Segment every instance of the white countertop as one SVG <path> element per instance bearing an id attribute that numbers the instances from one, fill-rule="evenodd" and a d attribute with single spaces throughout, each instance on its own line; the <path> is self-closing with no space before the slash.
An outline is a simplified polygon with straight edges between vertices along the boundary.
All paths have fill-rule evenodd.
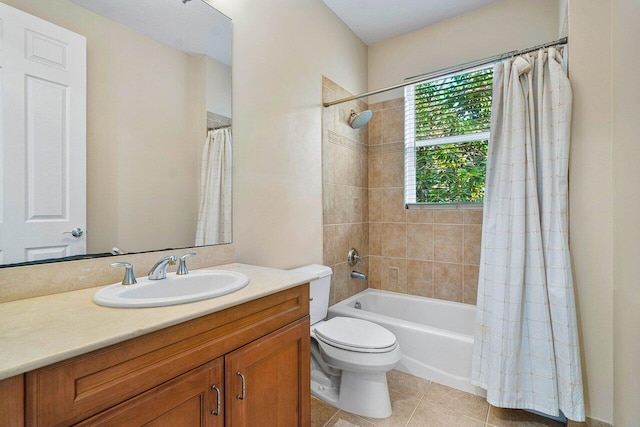
<path id="1" fill-rule="evenodd" d="M 100 287 L 86 289 L 15 301 L 0 304 L 0 380 L 161 329 L 309 282 L 317 277 L 309 274 L 234 263 L 210 268 L 236 271 L 246 274 L 250 280 L 249 284 L 237 292 L 211 299 L 192 303 L 156 308 L 111 308 L 99 306 L 92 301 L 93 295 Z"/>

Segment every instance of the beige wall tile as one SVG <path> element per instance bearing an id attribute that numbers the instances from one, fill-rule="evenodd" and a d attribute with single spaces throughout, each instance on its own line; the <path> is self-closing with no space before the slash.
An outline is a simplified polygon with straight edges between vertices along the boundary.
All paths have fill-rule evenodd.
<path id="1" fill-rule="evenodd" d="M 475 305 L 477 301 L 478 283 L 478 279 L 479 267 L 471 265 L 464 265 L 463 280 L 463 300 L 462 302 Z"/>
<path id="2" fill-rule="evenodd" d="M 479 265 L 480 261 L 481 240 L 482 226 L 480 225 L 464 225 L 464 241 L 463 258 L 464 264 Z"/>
<path id="3" fill-rule="evenodd" d="M 356 185 L 363 188 L 368 188 L 369 184 L 368 177 L 368 167 L 369 169 L 368 160 L 368 152 L 359 152 L 358 154 L 359 176 L 359 180 Z"/>
<path id="4" fill-rule="evenodd" d="M 386 109 L 400 107 L 404 108 L 404 99 L 402 96 L 401 98 L 397 98 L 390 100 L 384 101 L 383 104 L 383 108 Z"/>
<path id="5" fill-rule="evenodd" d="M 378 256 L 374 256 L 370 255 L 369 258 L 369 263 L 368 270 L 369 268 L 368 284 L 370 288 L 377 289 L 381 289 L 381 274 L 382 258 Z"/>
<path id="6" fill-rule="evenodd" d="M 434 210 L 434 223 L 453 224 L 462 224 L 463 220 L 464 210 Z"/>
<path id="7" fill-rule="evenodd" d="M 365 223 L 357 223 L 348 225 L 349 231 L 349 240 L 348 244 L 349 248 L 354 248 L 358 250 L 360 256 L 363 257 L 368 256 L 368 225 Z M 346 252 L 344 255 L 344 260 L 346 260 L 347 254 Z"/>
<path id="8" fill-rule="evenodd" d="M 406 209 L 406 218 L 407 222 L 414 223 L 433 223 L 434 215 L 434 211 L 429 209 Z"/>
<path id="9" fill-rule="evenodd" d="M 336 298 L 334 303 L 344 300 L 348 297 L 350 275 L 350 268 L 346 262 L 342 262 L 332 266 L 333 274 L 335 278 L 334 286 L 335 298 Z"/>
<path id="10" fill-rule="evenodd" d="M 460 264 L 440 263 L 436 262 L 433 267 L 434 269 L 434 297 L 441 299 L 458 302 L 462 302 L 462 292 L 463 288 L 462 281 L 463 280 L 462 275 L 463 266 Z"/>
<path id="11" fill-rule="evenodd" d="M 368 181 L 369 188 L 382 188 L 382 154 L 370 154 L 368 163 L 369 169 L 369 183 Z"/>
<path id="12" fill-rule="evenodd" d="M 384 290 L 403 293 L 407 293 L 407 260 L 403 258 L 396 258 L 382 257 L 380 269 L 381 285 L 381 289 Z"/>
<path id="13" fill-rule="evenodd" d="M 369 189 L 369 222 L 381 222 L 382 220 L 383 207 L 384 193 L 384 189 Z"/>
<path id="14" fill-rule="evenodd" d="M 467 224 L 482 224 L 483 213 L 483 209 L 467 209 L 465 210 L 464 211 L 464 223 Z"/>
<path id="15" fill-rule="evenodd" d="M 334 225 L 324 226 L 323 235 L 324 240 L 323 245 L 323 252 L 327 255 L 323 262 L 329 266 L 343 262 L 346 260 L 346 255 L 349 249 L 349 224 L 340 224 L 338 225 Z"/>
<path id="16" fill-rule="evenodd" d="M 450 262 L 455 263 L 462 263 L 463 257 L 463 228 L 459 225 L 453 225 L 433 224 L 434 246 L 434 261 Z"/>
<path id="17" fill-rule="evenodd" d="M 333 225 L 323 225 L 323 264 L 328 266 L 335 264 L 333 245 L 332 244 L 335 232 L 334 230 L 335 226 Z"/>
<path id="18" fill-rule="evenodd" d="M 335 201 L 335 190 L 334 185 L 323 181 L 323 224 L 333 224 L 336 222 Z"/>
<path id="19" fill-rule="evenodd" d="M 382 213 L 382 221 L 387 222 L 406 222 L 406 210 L 404 207 L 404 196 L 402 188 L 383 188 Z"/>
<path id="20" fill-rule="evenodd" d="M 389 257 L 406 258 L 406 249 L 407 245 L 406 234 L 406 224 L 402 223 L 383 223 L 382 226 L 381 242 L 382 248 L 382 256 Z"/>
<path id="21" fill-rule="evenodd" d="M 427 261 L 407 260 L 407 291 L 409 294 L 427 297 L 434 297 L 433 274 L 433 263 Z"/>
<path id="22" fill-rule="evenodd" d="M 352 271 L 356 271 L 361 273 L 367 276 L 367 280 L 356 279 L 350 277 L 349 279 L 348 298 L 364 290 L 368 287 L 369 270 L 368 267 L 369 261 L 369 257 L 362 257 L 360 262 L 353 266 L 348 266 L 349 270 L 349 274 Z"/>
<path id="23" fill-rule="evenodd" d="M 368 204 L 368 190 L 364 188 L 358 187 L 348 187 L 349 195 L 348 205 L 349 209 L 349 214 L 348 223 L 357 223 L 364 222 L 365 220 L 364 216 L 366 212 L 364 208 L 365 204 Z"/>
<path id="24" fill-rule="evenodd" d="M 369 139 L 368 143 L 371 147 L 371 145 L 378 145 L 382 143 L 382 112 L 378 110 L 373 110 L 373 116 L 371 120 L 367 126 L 369 129 Z"/>
<path id="25" fill-rule="evenodd" d="M 404 154 L 401 152 L 395 152 L 393 153 L 386 153 L 382 155 L 382 161 L 381 165 L 382 173 L 382 186 L 386 188 L 393 187 L 403 187 L 404 183 Z"/>
<path id="26" fill-rule="evenodd" d="M 404 141 L 404 108 L 402 107 L 388 109 L 382 110 L 382 143 L 384 144 Z"/>
<path id="27" fill-rule="evenodd" d="M 377 102 L 379 103 L 374 103 L 369 105 L 369 109 L 370 109 L 374 112 L 381 110 L 384 108 L 383 105 L 385 103 L 381 102 Z"/>
<path id="28" fill-rule="evenodd" d="M 407 259 L 424 260 L 433 260 L 433 246 L 434 242 L 433 237 L 433 224 L 417 224 L 409 223 L 407 226 Z"/>
<path id="29" fill-rule="evenodd" d="M 369 225 L 369 253 L 372 255 L 382 255 L 382 223 L 377 223 L 371 222 Z"/>

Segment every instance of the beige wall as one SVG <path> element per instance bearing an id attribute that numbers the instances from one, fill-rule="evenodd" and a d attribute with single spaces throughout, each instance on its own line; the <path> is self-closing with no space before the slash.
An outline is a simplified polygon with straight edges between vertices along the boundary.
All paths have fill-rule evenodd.
<path id="1" fill-rule="evenodd" d="M 197 63 L 190 56 L 156 42 L 76 5 L 68 0 L 2 0 L 7 4 L 87 37 L 88 62 L 87 143 L 87 233 L 89 253 L 108 251 L 116 245 L 128 251 L 190 246 L 194 242 L 197 217 L 197 182 L 198 178 L 197 145 L 204 136 L 196 134 L 198 118 L 192 113 L 190 101 L 198 90 L 190 78 Z"/>
<path id="2" fill-rule="evenodd" d="M 368 88 L 372 90 L 403 82 L 406 78 L 513 50 L 525 48 L 557 39 L 558 25 L 558 0 L 503 0 L 496 3 L 450 19 L 369 47 L 369 69 Z M 402 92 L 391 91 L 369 100 L 372 103 L 395 98 L 402 96 Z"/>
<path id="3" fill-rule="evenodd" d="M 354 93 L 366 91 L 367 47 L 319 0 L 252 1 L 248 0 L 207 0 L 215 7 L 233 19 L 233 44 L 234 194 L 234 237 L 237 261 L 288 269 L 305 264 L 322 262 L 322 189 L 321 162 L 322 74 Z"/>
<path id="4" fill-rule="evenodd" d="M 613 315 L 613 213 L 611 152 L 612 148 L 611 97 L 611 1 L 591 0 L 569 0 L 569 72 L 573 93 L 572 145 L 570 155 L 569 193 L 570 197 L 570 242 L 574 272 L 587 415 L 610 423 L 613 418 L 613 337 L 612 323 Z M 593 59 L 597 51 L 597 60 Z"/>
<path id="5" fill-rule="evenodd" d="M 640 83 L 637 78 L 640 67 L 640 56 L 637 51 L 640 38 L 640 3 L 636 0 L 614 0 L 612 11 L 612 29 L 613 133 L 612 137 L 613 201 L 614 282 L 613 291 L 613 339 L 614 421 L 616 426 L 631 426 L 640 424 L 640 376 L 637 371 L 640 358 L 640 282 L 637 265 L 640 258 L 640 227 L 638 223 L 638 211 L 640 207 L 640 145 L 638 141 L 640 134 Z"/>
<path id="6" fill-rule="evenodd" d="M 354 130 L 348 124 L 350 110 L 360 112 L 368 107 L 363 101 L 354 101 L 323 109 L 322 167 L 323 203 L 323 264 L 332 267 L 330 304 L 334 304 L 367 288 L 367 281 L 351 278 L 349 273 L 353 270 L 368 274 L 369 258 L 368 171 L 368 125 Z M 327 101 L 346 97 L 352 95 L 329 79 L 323 77 L 323 99 Z M 348 265 L 347 256 L 351 248 L 357 249 L 362 262 L 352 267 Z"/>

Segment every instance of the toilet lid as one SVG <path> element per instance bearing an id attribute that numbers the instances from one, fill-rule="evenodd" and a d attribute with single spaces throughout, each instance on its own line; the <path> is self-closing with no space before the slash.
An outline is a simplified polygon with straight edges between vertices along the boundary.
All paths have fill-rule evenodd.
<path id="1" fill-rule="evenodd" d="M 318 339 L 330 345 L 354 351 L 391 350 L 396 344 L 396 338 L 394 334 L 383 327 L 372 322 L 360 319 L 343 317 L 335 317 L 318 325 L 315 329 L 315 334 Z"/>

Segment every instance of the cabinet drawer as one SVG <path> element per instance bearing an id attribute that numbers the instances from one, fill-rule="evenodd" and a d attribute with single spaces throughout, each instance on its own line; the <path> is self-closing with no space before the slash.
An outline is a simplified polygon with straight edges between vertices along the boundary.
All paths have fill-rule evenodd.
<path id="1" fill-rule="evenodd" d="M 303 285 L 152 333 L 27 373 L 26 378 L 26 421 L 28 426 L 55 426 L 72 424 L 87 418 L 154 387 L 267 334 L 308 314 L 309 285 Z"/>
<path id="2" fill-rule="evenodd" d="M 150 426 L 193 427 L 197 426 L 210 427 L 219 427 L 224 425 L 224 413 L 212 414 L 212 410 L 216 408 L 216 397 L 211 389 L 211 385 L 216 384 L 223 391 L 223 358 L 219 358 L 211 362 L 186 373 L 170 381 L 92 417 L 76 425 L 78 427 L 129 427 Z"/>

